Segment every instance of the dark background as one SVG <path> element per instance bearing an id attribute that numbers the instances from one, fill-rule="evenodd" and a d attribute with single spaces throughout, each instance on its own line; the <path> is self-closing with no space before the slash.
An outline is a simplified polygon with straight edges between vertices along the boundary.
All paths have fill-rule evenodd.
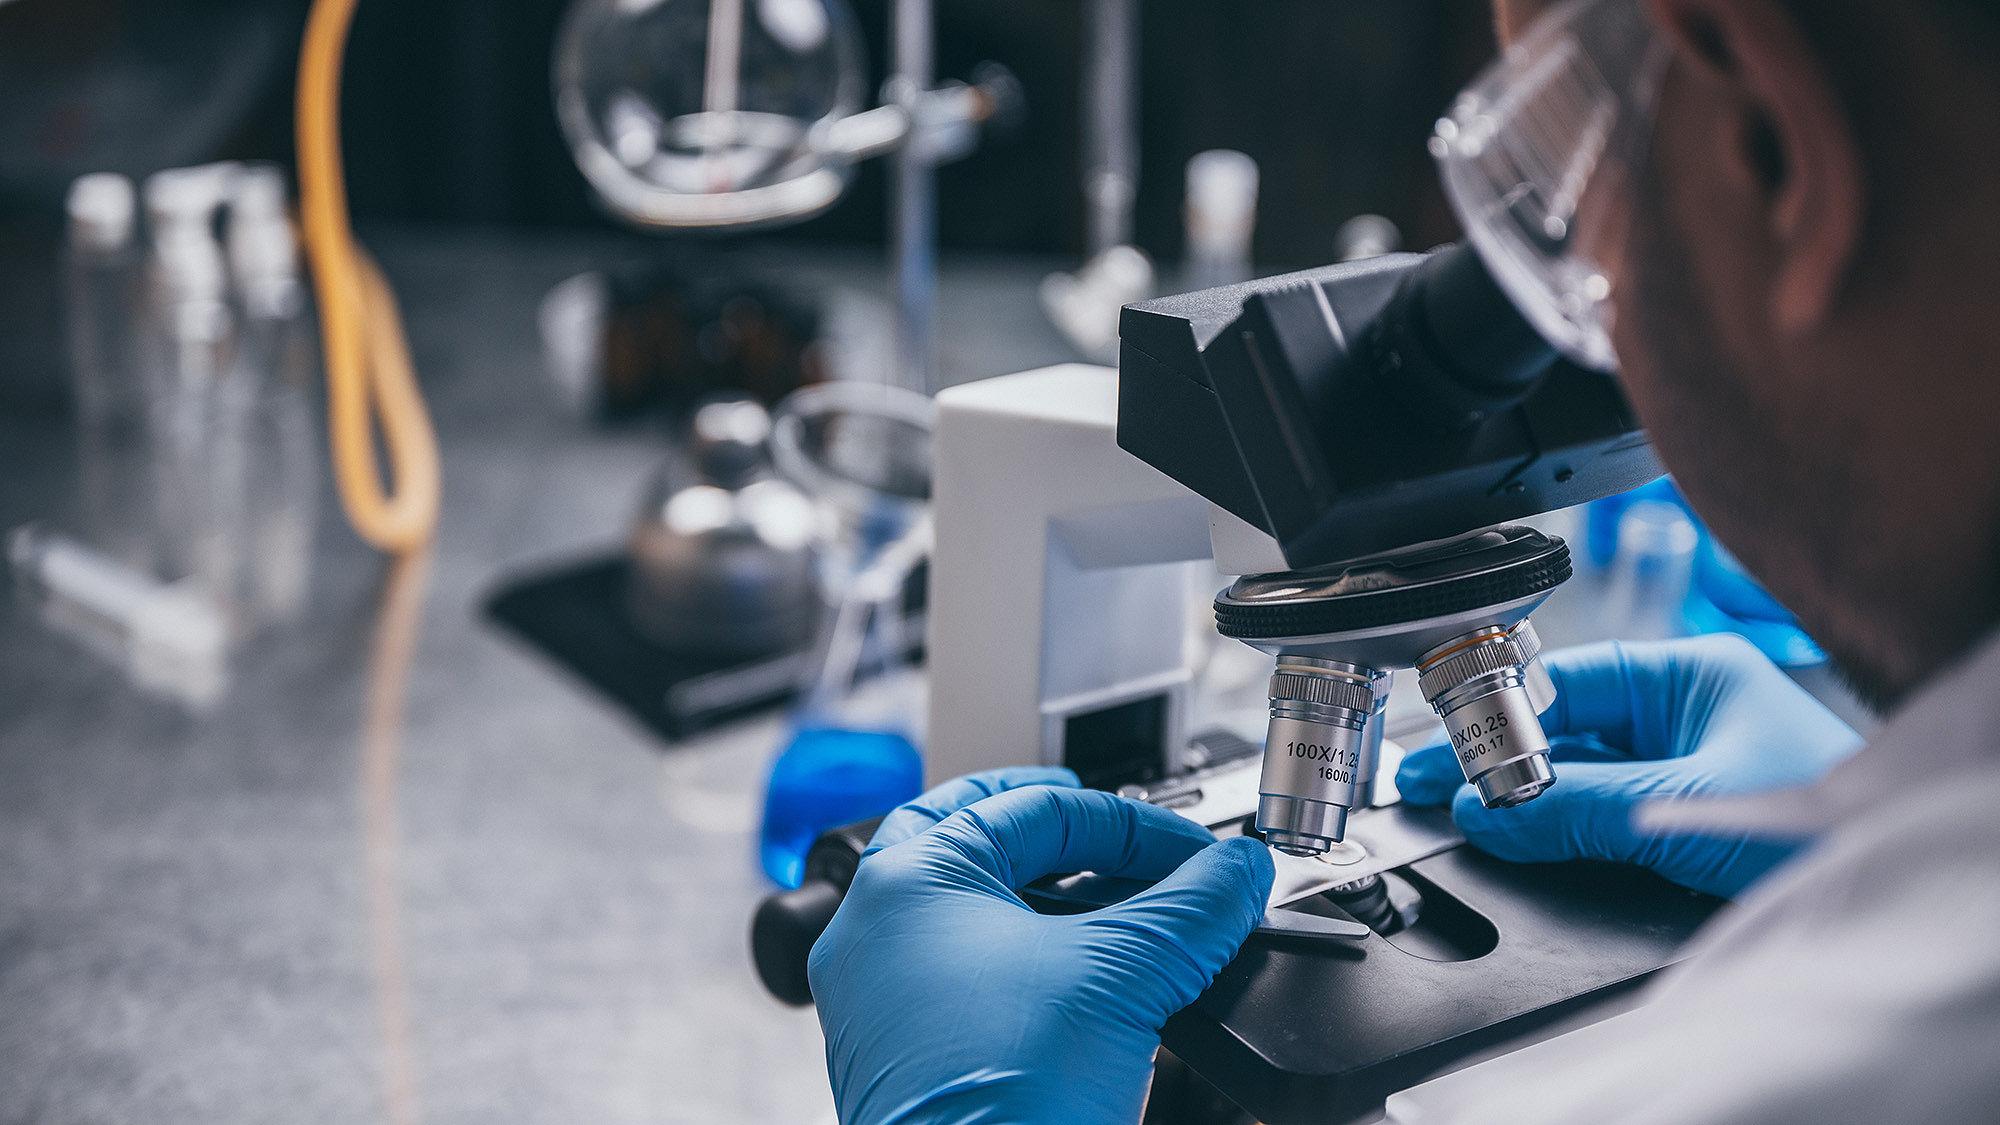
<path id="1" fill-rule="evenodd" d="M 1493 51 L 1486 0 L 1149 0 L 1142 4 L 1141 162 L 1135 239 L 1177 277 L 1185 159 L 1208 147 L 1234 147 L 1252 154 L 1263 170 L 1255 253 L 1263 273 L 1330 261 L 1339 224 L 1364 211 L 1392 217 L 1415 249 L 1456 237 L 1423 143 L 1439 110 Z M 291 159 L 292 85 L 307 0 L 0 0 L 0 410 L 58 413 L 66 409 L 58 258 L 63 191 L 77 174 L 109 169 L 133 176 L 219 158 Z M 549 81 L 551 49 L 567 0 L 361 0 L 348 54 L 343 92 L 344 147 L 353 212 L 363 235 L 381 242 L 395 226 L 457 226 L 467 235 L 561 241 L 567 231 L 637 255 L 684 255 L 687 242 L 628 232 L 597 210 L 556 126 Z M 1040 254 L 1052 265 L 1079 261 L 1084 242 L 1078 147 L 1083 5 L 1077 0 L 937 0 L 938 75 L 959 78 L 990 58 L 1018 74 L 1029 106 L 1024 124 L 940 172 L 940 230 L 945 252 Z M 846 199 L 806 225 L 723 240 L 879 247 L 886 228 L 885 161 L 863 164 Z M 873 88 L 885 74 L 888 0 L 853 0 L 867 41 Z"/>
<path id="2" fill-rule="evenodd" d="M 1300 267 L 1327 259 L 1337 225 L 1363 210 L 1390 215 L 1419 246 L 1452 237 L 1421 141 L 1450 95 L 1491 51 L 1485 0 L 1153 0 L 1142 5 L 1142 161 L 1137 241 L 1165 261 L 1179 257 L 1182 166 L 1205 147 L 1235 147 L 1255 156 L 1265 173 L 1257 247 L 1260 264 Z M 0 206 L 18 221 L 54 223 L 62 187 L 72 175 L 103 167 L 135 173 L 223 156 L 289 159 L 292 72 L 304 0 L 15 0 L 0 4 Z M 548 86 L 550 48 L 565 0 L 362 0 L 350 48 L 344 102 L 346 154 L 357 219 L 555 226 L 604 226 L 554 124 Z M 947 248 L 1079 254 L 1083 243 L 1077 148 L 1082 6 L 1077 0 L 938 0 L 939 75 L 962 76 L 983 59 L 1001 60 L 1020 76 L 1030 103 L 1026 124 L 941 174 L 941 230 Z M 815 240 L 879 243 L 884 225 L 882 161 L 864 166 L 845 202 L 791 234 Z M 877 82 L 885 66 L 886 0 L 856 0 Z"/>

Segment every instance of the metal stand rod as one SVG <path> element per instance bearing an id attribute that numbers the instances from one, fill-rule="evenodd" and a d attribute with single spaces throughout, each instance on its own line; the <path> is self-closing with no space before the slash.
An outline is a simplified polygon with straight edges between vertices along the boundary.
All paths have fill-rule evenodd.
<path id="1" fill-rule="evenodd" d="M 894 382 L 925 395 L 936 392 L 935 313 L 937 270 L 936 185 L 934 156 L 920 105 L 934 79 L 932 0 L 896 0 L 894 11 L 894 75 L 891 81 L 892 99 L 903 103 L 912 113 L 912 135 L 894 157 L 891 227 L 892 285 L 894 292 Z"/>
<path id="2" fill-rule="evenodd" d="M 742 60 L 743 0 L 712 0 L 707 34 L 703 108 L 706 114 L 732 114 L 738 107 Z"/>
<path id="3" fill-rule="evenodd" d="M 1137 81 L 1138 23 L 1137 0 L 1090 0 L 1087 16 L 1086 51 L 1082 97 L 1083 108 L 1084 185 L 1087 225 L 1087 255 L 1092 258 L 1109 248 L 1131 242 L 1137 175 Z"/>

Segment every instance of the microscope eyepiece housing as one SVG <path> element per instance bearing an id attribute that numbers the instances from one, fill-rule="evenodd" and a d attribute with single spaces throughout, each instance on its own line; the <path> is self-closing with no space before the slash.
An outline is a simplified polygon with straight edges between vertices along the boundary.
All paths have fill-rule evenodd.
<path id="1" fill-rule="evenodd" d="M 1130 305 L 1121 317 L 1118 441 L 1123 448 L 1275 541 L 1286 569 L 1303 570 L 1435 542 L 1631 490 L 1663 472 L 1615 377 L 1563 360 L 1511 306 L 1469 246 L 1452 246 L 1428 255 L 1396 254 Z"/>

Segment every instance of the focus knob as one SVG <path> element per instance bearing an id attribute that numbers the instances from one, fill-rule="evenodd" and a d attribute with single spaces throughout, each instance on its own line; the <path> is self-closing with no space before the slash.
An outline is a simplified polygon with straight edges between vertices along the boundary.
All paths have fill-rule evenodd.
<path id="1" fill-rule="evenodd" d="M 802 1006 L 812 1003 L 807 971 L 810 951 L 833 918 L 856 871 L 861 856 L 883 819 L 878 817 L 830 829 L 816 840 L 805 858 L 802 883 L 797 889 L 773 895 L 762 902 L 753 917 L 750 936 L 752 959 L 761 980 L 774 997 L 787 1004 Z"/>
<path id="2" fill-rule="evenodd" d="M 776 998 L 785 1003 L 799 1007 L 813 1003 L 806 969 L 811 948 L 828 926 L 844 897 L 844 889 L 823 881 L 813 881 L 795 890 L 768 897 L 758 908 L 752 921 L 751 942 L 753 960 L 761 981 Z"/>

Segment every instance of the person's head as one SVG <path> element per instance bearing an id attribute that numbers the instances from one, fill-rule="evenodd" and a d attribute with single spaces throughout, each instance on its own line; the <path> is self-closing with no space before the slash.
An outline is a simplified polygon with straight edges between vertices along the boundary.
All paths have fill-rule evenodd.
<path id="1" fill-rule="evenodd" d="M 1643 0 L 1672 53 L 1648 164 L 1631 192 L 1631 230 L 1621 263 L 1605 263 L 1614 280 L 1614 338 L 1628 391 L 1684 492 L 1722 540 L 1794 611 L 1870 697 L 1891 703 L 2000 620 L 2000 309 L 2000 29 L 2000 0 Z M 1497 0 L 1503 37 L 1519 31 L 1547 2 Z"/>

